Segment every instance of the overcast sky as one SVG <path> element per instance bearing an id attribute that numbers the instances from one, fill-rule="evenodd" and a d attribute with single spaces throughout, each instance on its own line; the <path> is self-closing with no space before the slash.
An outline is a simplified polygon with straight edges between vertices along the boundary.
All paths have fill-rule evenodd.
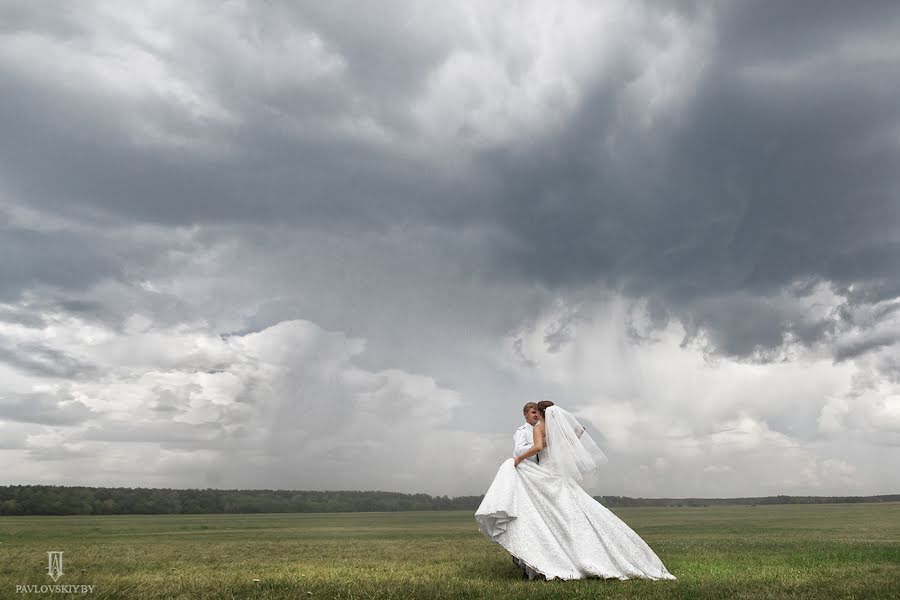
<path id="1" fill-rule="evenodd" d="M 455 495 L 482 494 L 510 450 L 524 402 L 551 399 L 578 415 L 610 457 L 601 494 L 638 496 L 859 495 L 900 492 L 900 163 L 900 5 L 894 2 L 383 2 L 370 6 L 341 2 L 0 2 L 0 482 L 120 486 L 385 490 Z"/>

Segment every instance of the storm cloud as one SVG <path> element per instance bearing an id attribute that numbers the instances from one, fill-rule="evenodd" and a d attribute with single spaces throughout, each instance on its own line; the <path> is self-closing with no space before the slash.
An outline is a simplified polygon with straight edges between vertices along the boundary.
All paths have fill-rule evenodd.
<path id="1" fill-rule="evenodd" d="M 900 480 L 873 464 L 873 457 L 900 453 L 900 321 L 900 175 L 900 9 L 892 3 L 562 3 L 453 3 L 438 7 L 395 1 L 365 11 L 345 3 L 197 3 L 68 6 L 5 3 L 0 10 L 0 407 L 10 480 L 115 484 L 376 488 L 461 494 L 481 492 L 503 456 L 523 402 L 552 396 L 590 422 L 612 450 L 608 494 L 892 493 Z M 779 472 L 764 472 L 774 453 L 785 459 Z M 137 460 L 153 461 L 152 473 L 130 469 Z M 99 473 L 88 465 L 99 455 L 108 457 Z M 323 429 L 334 433 L 328 442 L 310 438 Z"/>

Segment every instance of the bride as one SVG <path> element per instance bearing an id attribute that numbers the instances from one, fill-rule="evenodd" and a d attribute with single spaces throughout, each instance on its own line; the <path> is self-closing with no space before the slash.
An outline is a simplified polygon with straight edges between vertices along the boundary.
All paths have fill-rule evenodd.
<path id="1" fill-rule="evenodd" d="M 533 429 L 534 441 L 532 448 L 514 459 L 509 459 L 502 464 L 475 515 L 481 531 L 506 549 L 530 578 L 543 576 L 547 579 L 578 579 L 590 577 L 625 579 L 675 579 L 645 542 L 627 525 L 583 490 L 597 479 L 599 466 L 608 460 L 572 414 L 548 401 L 537 403 L 542 419 Z M 540 460 L 538 464 L 524 459 L 536 454 Z"/>

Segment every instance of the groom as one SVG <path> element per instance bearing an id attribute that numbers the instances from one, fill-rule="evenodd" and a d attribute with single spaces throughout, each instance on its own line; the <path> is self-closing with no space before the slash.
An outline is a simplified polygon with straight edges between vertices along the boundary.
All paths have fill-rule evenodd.
<path id="1" fill-rule="evenodd" d="M 514 447 L 513 458 L 529 450 L 533 444 L 533 426 L 537 424 L 540 418 L 537 402 L 527 402 L 523 408 L 523 412 L 526 423 L 518 427 L 514 434 Z M 538 456 L 535 455 L 525 460 L 530 460 L 534 462 L 539 462 Z"/>

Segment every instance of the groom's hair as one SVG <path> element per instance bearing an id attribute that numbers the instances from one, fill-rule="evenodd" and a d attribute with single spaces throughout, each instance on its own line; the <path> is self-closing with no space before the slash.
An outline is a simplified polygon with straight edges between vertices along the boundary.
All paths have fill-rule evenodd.
<path id="1" fill-rule="evenodd" d="M 547 400 L 537 403 L 537 407 L 542 416 L 545 414 L 546 409 L 550 407 L 550 406 L 554 406 L 554 402 Z"/>
<path id="2" fill-rule="evenodd" d="M 527 413 L 529 410 L 533 408 L 538 409 L 538 403 L 533 402 L 529 402 L 524 405 L 523 410 L 523 414 Z"/>

